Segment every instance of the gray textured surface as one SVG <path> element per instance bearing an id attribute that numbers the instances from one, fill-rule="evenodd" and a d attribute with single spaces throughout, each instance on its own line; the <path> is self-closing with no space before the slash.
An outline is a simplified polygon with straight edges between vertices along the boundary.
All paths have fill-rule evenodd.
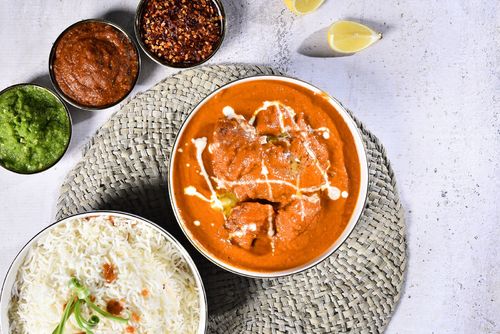
<path id="1" fill-rule="evenodd" d="M 209 310 L 209 333 L 348 333 L 382 333 L 399 298 L 406 262 L 406 248 L 403 210 L 399 201 L 392 170 L 381 145 L 360 123 L 368 156 L 370 178 L 366 208 L 355 230 L 336 253 L 320 264 L 302 273 L 277 279 L 257 280 L 242 277 L 223 271 L 199 256 L 180 233 L 175 218 L 170 211 L 167 195 L 167 167 L 168 156 L 181 123 L 198 102 L 212 91 L 224 84 L 247 76 L 276 73 L 268 67 L 239 66 L 215 66 L 185 71 L 168 78 L 131 100 L 105 124 L 92 139 L 81 162 L 70 172 L 62 187 L 58 205 L 57 219 L 80 212 L 96 209 L 112 209 L 135 213 L 146 217 L 160 224 L 183 241 L 197 259 L 208 296 Z"/>
<path id="2" fill-rule="evenodd" d="M 271 65 L 312 83 L 330 93 L 351 109 L 383 142 L 397 176 L 402 202 L 405 208 L 408 233 L 408 273 L 400 302 L 387 329 L 387 334 L 439 334 L 500 333 L 500 228 L 500 208 L 498 204 L 500 183 L 500 2 L 496 0 L 471 1 L 464 0 L 419 1 L 327 0 L 317 12 L 301 17 L 295 17 L 286 11 L 280 0 L 224 0 L 228 17 L 228 35 L 220 50 L 209 63 L 240 62 Z M 80 19 L 104 16 L 130 29 L 137 0 L 88 0 L 84 1 L 2 0 L 0 4 L 0 47 L 1 87 L 20 82 L 35 81 L 51 86 L 47 74 L 47 59 L 53 41 L 63 29 Z M 20 248 L 35 234 L 53 221 L 58 193 L 65 176 L 81 158 L 82 147 L 118 107 L 96 113 L 71 110 L 74 121 L 74 136 L 66 156 L 52 169 L 37 176 L 23 177 L 0 170 L 0 277 L 4 277 L 10 263 Z M 356 56 L 338 58 L 310 58 L 297 52 L 304 41 L 336 20 L 347 18 L 354 19 L 368 24 L 384 33 L 384 39 Z M 135 92 L 143 91 L 175 71 L 155 65 L 143 57 L 143 71 Z"/>

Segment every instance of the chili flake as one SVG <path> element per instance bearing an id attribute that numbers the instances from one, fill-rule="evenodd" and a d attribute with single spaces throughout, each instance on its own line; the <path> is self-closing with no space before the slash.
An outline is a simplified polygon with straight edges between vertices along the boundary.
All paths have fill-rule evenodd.
<path id="1" fill-rule="evenodd" d="M 198 64 L 209 58 L 216 50 L 221 43 L 223 30 L 223 18 L 214 0 L 149 0 L 145 5 L 141 19 L 140 26 L 141 38 L 147 49 L 162 61 L 168 64 L 186 66 Z"/>

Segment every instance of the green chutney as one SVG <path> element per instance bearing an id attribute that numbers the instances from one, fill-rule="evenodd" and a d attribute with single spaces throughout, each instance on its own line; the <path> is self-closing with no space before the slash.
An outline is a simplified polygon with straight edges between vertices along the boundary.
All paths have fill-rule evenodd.
<path id="1" fill-rule="evenodd" d="M 64 153 L 69 143 L 71 132 L 70 119 L 64 106 L 49 90 L 33 85 L 21 85 L 13 87 L 0 94 L 0 164 L 9 170 L 20 173 L 33 173 L 41 171 L 53 165 Z"/>

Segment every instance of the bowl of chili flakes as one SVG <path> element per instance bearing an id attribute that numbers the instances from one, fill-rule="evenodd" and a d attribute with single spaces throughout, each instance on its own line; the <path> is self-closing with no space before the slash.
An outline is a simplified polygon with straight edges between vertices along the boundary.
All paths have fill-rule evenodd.
<path id="1" fill-rule="evenodd" d="M 137 8 L 134 28 L 139 45 L 150 58 L 161 65 L 177 68 L 187 68 L 199 65 L 209 60 L 221 46 L 225 33 L 225 15 L 222 3 L 218 0 L 141 0 Z"/>

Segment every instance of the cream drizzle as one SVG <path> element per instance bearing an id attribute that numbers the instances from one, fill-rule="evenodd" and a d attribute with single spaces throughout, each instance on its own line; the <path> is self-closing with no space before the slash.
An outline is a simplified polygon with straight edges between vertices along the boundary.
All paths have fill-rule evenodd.
<path id="1" fill-rule="evenodd" d="M 184 194 L 185 194 L 189 196 L 194 196 L 199 198 L 202 200 L 210 203 L 211 201 L 210 199 L 206 197 L 202 194 L 198 192 L 196 188 L 193 186 L 189 186 L 184 188 Z"/>
<path id="2" fill-rule="evenodd" d="M 241 228 L 233 232 L 229 233 L 229 238 L 238 237 L 243 237 L 249 232 L 247 231 L 256 232 L 257 230 L 257 226 L 255 223 L 252 223 L 241 226 Z"/>
<path id="3" fill-rule="evenodd" d="M 265 184 L 275 183 L 290 186 L 297 190 L 297 192 L 314 192 L 319 190 L 323 191 L 326 190 L 328 197 L 332 200 L 336 200 L 340 198 L 340 190 L 336 187 L 332 186 L 329 180 L 327 172 L 329 165 L 326 170 L 322 168 L 316 155 L 310 146 L 309 139 L 307 135 L 310 131 L 302 130 L 294 120 L 296 113 L 291 107 L 284 105 L 277 101 L 265 101 L 262 107 L 256 110 L 248 123 L 252 125 L 256 118 L 259 112 L 266 109 L 270 106 L 275 106 L 282 116 L 282 112 L 280 106 L 286 111 L 293 125 L 293 130 L 299 133 L 303 139 L 304 147 L 307 153 L 314 162 L 316 167 L 319 171 L 323 178 L 323 183 L 319 187 L 300 188 L 286 181 L 278 180 L 271 180 L 267 178 L 264 180 L 259 179 L 252 181 L 245 181 L 248 183 L 241 183 L 241 185 L 255 183 L 267 183 Z M 223 184 L 236 185 L 236 181 L 227 181 L 214 178 L 219 188 L 224 188 Z M 315 131 L 324 131 L 324 128 L 320 128 L 312 131 Z M 234 118 L 233 114 L 228 112 L 227 114 Z M 282 124 L 280 121 L 280 127 Z"/>
<path id="4" fill-rule="evenodd" d="M 311 158 L 315 163 L 316 168 L 318 169 L 323 178 L 324 182 L 320 187 L 320 190 L 326 190 L 329 198 L 332 200 L 336 200 L 340 198 L 340 190 L 336 187 L 332 186 L 329 180 L 327 172 L 329 165 L 326 170 L 322 168 L 316 155 L 310 146 L 309 139 L 307 135 L 308 133 L 321 132 L 324 139 L 330 138 L 330 130 L 326 127 L 322 127 L 315 129 L 311 128 L 304 130 L 299 127 L 295 120 L 296 113 L 292 108 L 277 101 L 265 101 L 261 107 L 255 111 L 248 123 L 252 126 L 260 112 L 267 109 L 271 106 L 274 106 L 278 112 L 280 127 L 282 133 L 288 133 L 289 127 L 285 127 L 284 122 L 284 115 L 282 109 L 284 109 L 293 126 L 293 130 L 299 133 L 303 139 L 304 147 Z M 266 177 L 266 181 L 269 181 Z"/>
<path id="5" fill-rule="evenodd" d="M 252 116 L 248 122 L 251 125 L 253 125 L 256 119 L 256 118 L 261 111 L 266 110 L 271 106 L 275 107 L 278 113 L 278 117 L 281 133 L 286 133 L 289 129 L 285 124 L 284 114 L 283 113 L 282 108 L 284 109 L 289 108 L 288 106 L 284 105 L 278 101 L 264 101 L 262 106 L 254 112 Z M 293 122 L 293 117 L 295 117 L 295 112 L 290 108 L 292 110 L 287 110 L 287 114 L 292 115 L 292 120 Z"/>
<path id="6" fill-rule="evenodd" d="M 211 155 L 213 153 L 214 149 L 218 148 L 219 144 L 217 143 L 218 144 L 211 143 L 213 144 L 209 144 L 208 147 L 208 151 Z"/>
<path id="7" fill-rule="evenodd" d="M 275 241 L 274 237 L 276 233 L 273 223 L 273 218 L 274 210 L 273 208 L 269 206 L 268 209 L 268 219 L 267 217 L 268 225 L 267 235 L 271 240 L 271 245 L 272 253 L 274 256 L 275 248 Z"/>
<path id="8" fill-rule="evenodd" d="M 302 193 L 301 194 L 300 187 L 300 175 L 299 173 L 296 179 L 296 185 L 297 189 L 299 189 L 295 195 L 293 195 L 293 197 L 298 198 L 300 202 L 301 214 L 301 221 L 304 221 L 305 217 L 305 211 Z"/>
<path id="9" fill-rule="evenodd" d="M 337 200 L 340 196 L 340 190 L 336 187 L 332 186 L 328 177 L 327 171 L 330 166 L 330 162 L 327 169 L 323 169 L 320 164 L 319 160 L 318 160 L 316 155 L 310 146 L 309 139 L 307 135 L 302 131 L 295 121 L 293 117 L 295 114 L 294 112 L 292 113 L 289 111 L 290 107 L 284 108 L 288 112 L 295 130 L 300 133 L 300 134 L 303 139 L 304 147 L 306 151 L 311 158 L 315 163 L 316 168 L 317 168 L 323 177 L 324 183 L 320 186 L 322 190 L 327 190 L 328 197 L 332 200 Z"/>
<path id="10" fill-rule="evenodd" d="M 275 230 L 273 224 L 273 217 L 274 211 L 272 207 L 270 205 L 268 208 L 268 220 L 267 218 L 268 224 L 267 236 L 272 237 L 275 235 Z"/>
<path id="11" fill-rule="evenodd" d="M 184 189 L 184 193 L 191 196 L 195 196 L 207 201 L 211 203 L 211 206 L 218 209 L 223 210 L 223 206 L 221 201 L 219 200 L 210 180 L 210 178 L 205 168 L 203 160 L 202 155 L 207 145 L 207 137 L 200 137 L 202 138 L 191 139 L 192 143 L 195 145 L 197 162 L 200 168 L 200 173 L 204 178 L 208 186 L 211 193 L 210 199 L 209 199 L 198 192 L 194 186 L 189 186 Z"/>
<path id="12" fill-rule="evenodd" d="M 261 171 L 261 175 L 263 175 L 265 179 L 267 185 L 269 198 L 273 199 L 273 195 L 271 183 L 270 185 L 269 181 L 269 177 L 268 179 L 269 172 L 265 164 L 265 163 L 263 159 L 261 162 L 262 167 Z"/>
<path id="13" fill-rule="evenodd" d="M 234 109 L 230 106 L 224 106 L 222 110 L 223 113 L 226 118 L 231 119 L 236 118 L 237 116 Z"/>
<path id="14" fill-rule="evenodd" d="M 315 129 L 311 129 L 311 132 L 321 132 L 324 139 L 329 139 L 330 137 L 330 129 L 329 129 L 326 127 L 322 127 Z"/>
<path id="15" fill-rule="evenodd" d="M 310 196 L 303 196 L 302 198 L 306 201 L 310 202 L 311 203 L 318 203 L 320 200 L 320 198 L 316 192 L 315 194 L 314 194 Z"/>
<path id="16" fill-rule="evenodd" d="M 229 181 L 212 177 L 218 189 L 223 188 L 232 187 L 238 185 L 261 184 L 266 184 L 268 189 L 269 197 L 273 199 L 272 188 L 272 184 L 279 184 L 293 188 L 297 193 L 292 196 L 300 200 L 302 222 L 305 218 L 305 210 L 303 201 L 315 202 L 319 201 L 319 197 L 316 193 L 311 196 L 304 196 L 303 194 L 326 190 L 328 197 L 332 200 L 336 200 L 342 197 L 346 199 L 348 195 L 346 191 L 341 191 L 336 187 L 331 185 L 327 172 L 330 167 L 330 163 L 328 160 L 328 167 L 323 169 L 313 149 L 311 148 L 309 139 L 307 134 L 317 132 L 321 132 L 324 139 L 330 138 L 330 130 L 324 126 L 313 130 L 309 125 L 307 130 L 301 129 L 295 120 L 296 113 L 292 108 L 277 101 L 264 101 L 263 105 L 258 109 L 254 113 L 248 122 L 242 115 L 236 114 L 235 110 L 230 106 L 226 106 L 221 110 L 226 118 L 236 120 L 245 133 L 254 138 L 257 134 L 256 129 L 253 125 L 257 117 L 260 112 L 274 106 L 278 113 L 278 117 L 281 133 L 288 134 L 290 127 L 285 125 L 285 117 L 283 110 L 285 111 L 293 126 L 293 131 L 299 133 L 303 140 L 303 144 L 306 151 L 310 158 L 315 162 L 315 166 L 323 177 L 323 181 L 322 185 L 300 188 L 300 175 L 298 176 L 296 186 L 290 182 L 277 179 L 268 179 L 269 172 L 263 160 L 261 161 L 262 165 L 261 174 L 265 179 Z M 207 137 L 196 138 L 191 140 L 196 148 L 196 155 L 198 164 L 200 168 L 199 174 L 203 176 L 208 186 L 211 193 L 210 199 L 198 192 L 195 187 L 189 186 L 184 189 L 184 193 L 189 196 L 194 196 L 210 203 L 212 207 L 216 208 L 223 209 L 221 201 L 219 200 L 204 166 L 202 155 L 207 145 Z M 273 224 L 273 209 L 269 208 L 271 212 L 268 217 L 268 229 L 267 234 L 272 240 L 272 248 L 274 254 L 274 238 L 275 232 Z M 247 231 L 248 227 L 244 225 L 243 230 L 235 231 L 232 236 L 243 236 Z M 267 136 L 261 136 L 258 141 L 263 145 L 267 143 Z M 209 153 L 213 152 L 215 144 L 209 144 L 208 149 Z M 178 150 L 182 153 L 182 148 Z"/>
<path id="17" fill-rule="evenodd" d="M 299 199 L 301 210 L 301 221 L 304 221 L 305 217 L 305 212 L 304 201 L 301 195 L 299 198 Z"/>
<path id="18" fill-rule="evenodd" d="M 256 129 L 250 124 L 249 124 L 243 116 L 239 114 L 236 114 L 234 109 L 230 106 L 225 106 L 222 111 L 222 112 L 226 118 L 231 119 L 235 119 L 238 123 L 239 125 L 244 131 L 247 134 L 252 138 L 256 136 Z"/>
<path id="19" fill-rule="evenodd" d="M 283 185 L 292 188 L 297 192 L 302 193 L 311 193 L 326 189 L 323 185 L 314 186 L 306 187 L 302 188 L 298 187 L 292 183 L 287 181 L 276 179 L 269 179 L 267 180 L 263 179 L 247 180 L 229 181 L 222 179 L 217 178 L 213 176 L 212 178 L 216 184 L 217 188 L 223 189 L 227 189 L 227 187 L 231 187 L 241 185 L 248 185 L 256 183 L 257 184 L 266 184 L 266 183 Z M 333 191 L 339 188 L 332 186 Z"/>

